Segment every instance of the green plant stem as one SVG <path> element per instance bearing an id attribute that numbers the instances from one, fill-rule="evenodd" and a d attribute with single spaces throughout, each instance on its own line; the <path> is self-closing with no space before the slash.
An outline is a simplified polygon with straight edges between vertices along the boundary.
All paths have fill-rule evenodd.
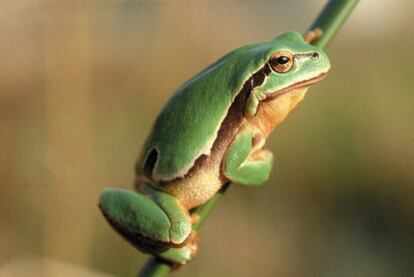
<path id="1" fill-rule="evenodd" d="M 330 0 L 308 30 L 313 30 L 319 27 L 323 32 L 322 36 L 311 43 L 324 50 L 348 17 L 359 0 Z M 145 277 L 162 277 L 167 275 L 171 270 L 171 264 L 163 261 L 155 257 L 151 257 L 146 264 L 138 276 Z M 199 229 L 211 211 L 221 198 L 230 184 L 226 184 L 217 194 L 206 203 L 197 208 L 192 211 L 199 215 L 199 221 L 192 226 L 195 230 Z"/>
<path id="2" fill-rule="evenodd" d="M 138 277 L 147 277 L 145 276 L 152 277 L 160 277 L 167 276 L 168 274 L 171 270 L 171 264 L 164 261 L 154 256 L 151 256 L 139 273 Z"/>
<path id="3" fill-rule="evenodd" d="M 322 49 L 325 49 L 332 40 L 337 32 L 342 26 L 358 2 L 360 0 L 330 0 L 326 5 L 309 29 L 309 30 L 313 30 L 319 28 L 323 31 L 323 35 L 318 39 L 312 42 L 312 44 L 317 46 Z"/>

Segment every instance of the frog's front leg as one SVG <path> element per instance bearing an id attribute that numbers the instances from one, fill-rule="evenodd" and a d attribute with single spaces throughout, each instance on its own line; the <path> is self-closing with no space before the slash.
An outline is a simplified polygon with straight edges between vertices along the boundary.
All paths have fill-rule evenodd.
<path id="1" fill-rule="evenodd" d="M 105 189 L 100 198 L 100 208 L 111 226 L 136 247 L 143 251 L 157 256 L 170 262 L 181 264 L 188 262 L 195 254 L 197 250 L 197 236 L 192 229 L 191 218 L 188 211 L 180 203 L 176 198 L 164 192 L 147 187 L 148 195 L 145 195 L 120 189 Z"/>
<path id="2" fill-rule="evenodd" d="M 271 152 L 260 147 L 264 144 L 264 139 L 259 136 L 255 135 L 253 131 L 246 128 L 239 133 L 231 144 L 226 154 L 223 164 L 223 172 L 226 177 L 233 182 L 245 185 L 256 186 L 261 185 L 268 180 L 273 162 L 273 156 Z"/>

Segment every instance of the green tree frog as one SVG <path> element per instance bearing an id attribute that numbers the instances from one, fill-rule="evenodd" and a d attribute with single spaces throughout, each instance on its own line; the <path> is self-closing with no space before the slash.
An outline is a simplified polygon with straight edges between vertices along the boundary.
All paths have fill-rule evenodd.
<path id="1" fill-rule="evenodd" d="M 281 123 L 292 109 L 302 100 L 309 86 L 321 80 L 327 73 L 330 67 L 329 59 L 323 51 L 309 44 L 298 32 L 287 32 L 272 40 L 241 47 L 227 54 L 206 68 L 182 85 L 167 103 L 158 116 L 151 132 L 145 143 L 136 167 L 139 193 L 120 189 L 107 188 L 101 194 L 99 206 L 105 217 L 115 230 L 136 247 L 144 252 L 149 253 L 176 264 L 185 264 L 197 253 L 197 236 L 191 225 L 197 217 L 190 215 L 189 210 L 206 202 L 226 183 L 230 182 L 248 186 L 260 186 L 268 180 L 272 165 L 272 152 L 263 148 L 266 139 L 275 127 Z"/>

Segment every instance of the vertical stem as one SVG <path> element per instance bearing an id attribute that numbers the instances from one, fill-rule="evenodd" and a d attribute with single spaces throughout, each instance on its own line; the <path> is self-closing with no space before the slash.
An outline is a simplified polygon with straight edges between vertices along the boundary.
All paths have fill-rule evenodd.
<path id="1" fill-rule="evenodd" d="M 168 274 L 171 270 L 171 266 L 170 264 L 159 259 L 154 256 L 152 256 L 146 263 L 139 273 L 140 274 L 137 276 L 143 277 L 147 277 L 145 276 L 152 277 L 160 277 L 167 276 Z"/>
<path id="2" fill-rule="evenodd" d="M 323 49 L 326 48 L 328 44 L 333 38 L 348 17 L 359 0 L 330 0 L 311 26 L 309 30 L 320 28 L 323 32 L 322 36 L 311 43 Z M 138 275 L 142 277 L 162 277 L 167 275 L 171 269 L 171 265 L 157 258 L 151 257 L 146 264 L 143 269 Z M 192 227 L 196 230 L 199 229 L 210 212 L 218 202 L 230 184 L 226 184 L 216 195 L 203 205 L 194 210 L 200 217 L 199 221 Z"/>
<path id="3" fill-rule="evenodd" d="M 314 22 L 308 30 L 319 28 L 323 31 L 323 35 L 318 39 L 311 43 L 317 46 L 322 49 L 325 49 L 332 40 L 337 32 L 342 26 L 348 17 L 359 0 L 330 0 L 326 5 L 322 11 Z"/>

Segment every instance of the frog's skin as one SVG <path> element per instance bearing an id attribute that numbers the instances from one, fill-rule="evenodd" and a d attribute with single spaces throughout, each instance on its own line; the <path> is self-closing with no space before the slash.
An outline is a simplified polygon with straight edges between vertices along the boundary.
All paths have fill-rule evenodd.
<path id="1" fill-rule="evenodd" d="M 183 264 L 190 260 L 197 250 L 196 235 L 192 228 L 192 219 L 188 211 L 206 202 L 218 191 L 223 184 L 230 182 L 251 186 L 261 185 L 268 180 L 272 164 L 272 153 L 263 148 L 265 140 L 272 131 L 303 98 L 309 86 L 324 78 L 330 67 L 329 60 L 324 52 L 304 41 L 303 37 L 295 32 L 288 32 L 270 41 L 244 46 L 229 53 L 212 64 L 181 86 L 160 113 L 143 148 L 141 156 L 137 164 L 138 185 L 142 194 L 118 189 L 106 189 L 101 195 L 100 208 L 109 222 L 119 233 L 142 251 L 156 255 L 168 261 Z"/>

